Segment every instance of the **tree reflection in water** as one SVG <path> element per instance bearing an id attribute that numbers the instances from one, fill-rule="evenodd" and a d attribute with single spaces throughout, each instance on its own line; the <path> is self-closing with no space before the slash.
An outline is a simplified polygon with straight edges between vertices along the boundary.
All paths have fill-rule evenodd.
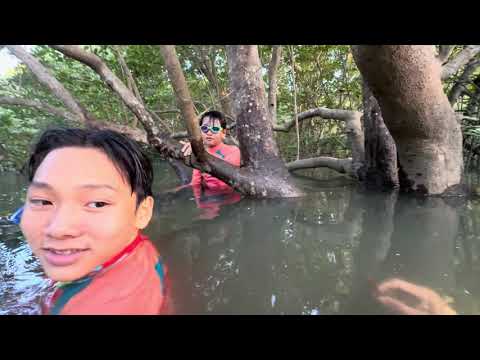
<path id="1" fill-rule="evenodd" d="M 431 198 L 420 199 L 394 193 L 370 193 L 348 186 L 340 187 L 314 192 L 306 198 L 256 201 L 244 199 L 239 203 L 223 207 L 219 217 L 209 221 L 185 219 L 187 215 L 194 219 L 196 214 L 185 210 L 193 205 L 184 199 L 161 211 L 151 228 L 151 237 L 158 239 L 157 244 L 169 267 L 172 278 L 172 291 L 178 313 L 257 314 L 385 314 L 393 312 L 377 301 L 373 295 L 377 285 L 389 278 L 400 278 L 417 285 L 430 288 L 447 300 L 454 309 L 469 312 L 475 308 L 464 292 L 467 287 L 478 295 L 478 286 L 473 287 L 475 266 L 478 262 L 476 239 L 471 237 L 477 229 L 471 218 L 471 200 Z M 183 218 L 174 229 L 165 222 L 177 217 Z"/>

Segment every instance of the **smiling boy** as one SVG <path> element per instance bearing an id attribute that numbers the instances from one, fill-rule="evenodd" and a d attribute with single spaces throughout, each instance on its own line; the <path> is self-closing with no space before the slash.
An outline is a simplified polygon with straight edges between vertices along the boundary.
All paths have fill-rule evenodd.
<path id="1" fill-rule="evenodd" d="M 35 146 L 28 164 L 29 187 L 20 225 L 27 241 L 38 258 L 47 276 L 59 286 L 45 304 L 44 312 L 49 314 L 159 314 L 165 301 L 164 270 L 154 246 L 141 232 L 148 224 L 152 216 L 154 202 L 151 189 L 154 174 L 150 161 L 133 141 L 118 133 L 106 130 L 64 129 L 52 129 L 44 132 Z"/>

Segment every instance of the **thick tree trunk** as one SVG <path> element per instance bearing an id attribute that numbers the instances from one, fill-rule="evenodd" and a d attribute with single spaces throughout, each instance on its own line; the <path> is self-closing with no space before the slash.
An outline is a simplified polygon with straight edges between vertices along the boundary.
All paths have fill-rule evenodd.
<path id="1" fill-rule="evenodd" d="M 397 162 L 397 152 L 395 143 L 384 123 L 380 108 L 375 98 L 369 89 L 365 81 L 363 81 L 363 103 L 364 113 L 363 120 L 365 139 L 365 159 L 362 178 L 368 188 L 378 188 L 382 189 L 397 188 L 399 184 Z"/>
<path id="2" fill-rule="evenodd" d="M 444 92 L 440 77 L 441 67 L 435 56 L 433 46 L 422 46 L 385 45 L 381 46 L 353 46 L 353 53 L 358 67 L 379 103 L 384 120 L 397 146 L 399 164 L 407 180 L 402 186 L 404 190 L 430 194 L 441 194 L 450 187 L 460 183 L 463 169 L 462 138 L 460 126 Z"/>
<path id="3" fill-rule="evenodd" d="M 295 186 L 283 162 L 280 158 L 277 146 L 273 138 L 273 133 L 266 104 L 266 99 L 257 47 L 249 45 L 226 46 L 229 71 L 230 87 L 232 91 L 234 105 L 233 109 L 237 123 L 237 135 L 244 164 L 255 174 L 251 187 L 255 194 L 259 189 L 263 197 L 289 197 L 302 195 L 301 191 Z"/>

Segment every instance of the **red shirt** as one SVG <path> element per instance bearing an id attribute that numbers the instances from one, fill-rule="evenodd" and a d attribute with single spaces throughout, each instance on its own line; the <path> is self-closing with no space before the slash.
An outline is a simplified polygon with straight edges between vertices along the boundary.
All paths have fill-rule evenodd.
<path id="1" fill-rule="evenodd" d="M 68 300 L 59 310 L 59 315 L 154 315 L 162 313 L 163 307 L 166 299 L 162 281 L 156 269 L 159 259 L 158 254 L 152 243 L 146 236 L 140 234 L 136 241 L 141 240 L 127 257 L 93 276 L 86 286 L 74 291 L 70 291 L 71 295 L 64 294 Z M 47 304 L 46 313 L 50 313 L 53 307 L 70 285 L 65 288 L 59 288 Z"/>
<path id="2" fill-rule="evenodd" d="M 206 173 L 201 173 L 199 169 L 194 169 L 192 175 L 192 180 L 190 185 L 194 186 L 203 185 L 203 187 L 210 190 L 219 191 L 232 190 L 232 188 L 227 184 L 218 179 L 211 175 Z M 206 148 L 210 154 L 219 158 L 235 166 L 240 167 L 240 162 L 241 156 L 239 148 L 235 146 L 222 143 L 221 142 L 218 146 Z"/>

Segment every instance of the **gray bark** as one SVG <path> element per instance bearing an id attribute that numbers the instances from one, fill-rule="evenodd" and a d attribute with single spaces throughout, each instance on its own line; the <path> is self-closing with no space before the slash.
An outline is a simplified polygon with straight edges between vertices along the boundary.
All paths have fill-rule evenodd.
<path id="1" fill-rule="evenodd" d="M 174 90 L 176 99 L 187 127 L 187 130 L 190 135 L 190 141 L 192 148 L 192 150 L 198 161 L 205 163 L 207 153 L 204 148 L 202 137 L 198 124 L 198 120 L 183 72 L 174 47 L 173 45 L 160 45 L 160 49 L 172 86 Z"/>
<path id="2" fill-rule="evenodd" d="M 277 74 L 279 66 L 281 61 L 282 51 L 282 45 L 275 45 L 272 49 L 272 54 L 268 69 L 268 79 L 269 83 L 268 98 L 268 107 L 270 115 L 270 120 L 272 124 L 276 124 L 277 120 Z"/>
<path id="3" fill-rule="evenodd" d="M 455 45 L 440 45 L 439 48 L 439 53 L 437 57 L 442 65 L 443 64 L 448 61 L 448 59 L 452 50 L 453 50 L 454 46 Z"/>
<path id="4" fill-rule="evenodd" d="M 454 74 L 461 68 L 464 66 L 473 58 L 480 52 L 480 45 L 467 45 L 459 54 L 449 61 L 442 67 L 441 76 L 441 80 L 445 80 Z"/>
<path id="5" fill-rule="evenodd" d="M 324 167 L 337 171 L 337 172 L 349 175 L 353 177 L 357 177 L 356 173 L 353 169 L 352 162 L 352 158 L 343 159 L 339 159 L 331 157 L 317 157 L 315 158 L 303 159 L 294 161 L 286 164 L 287 169 L 290 171 L 294 171 L 304 169 Z"/>
<path id="6" fill-rule="evenodd" d="M 444 92 L 440 77 L 440 63 L 436 60 L 433 46 L 420 46 L 385 45 L 381 46 L 353 46 L 354 57 L 359 69 L 379 103 L 385 123 L 396 143 L 400 165 L 407 181 L 400 185 L 404 190 L 430 194 L 441 194 L 450 187 L 460 183 L 463 169 L 462 144 L 462 136 L 460 126 Z"/>
<path id="7" fill-rule="evenodd" d="M 261 66 L 257 47 L 249 45 L 239 45 L 237 46 L 226 46 L 229 71 L 230 87 L 232 91 L 235 117 L 237 119 L 236 124 L 237 136 L 240 146 L 243 162 L 253 173 L 250 186 L 254 193 L 263 197 L 288 197 L 304 195 L 294 184 L 283 162 L 280 158 L 277 146 L 273 138 L 273 133 L 266 104 L 265 90 L 261 73 Z"/>
<path id="8" fill-rule="evenodd" d="M 363 105 L 364 111 L 363 120 L 365 139 L 365 160 L 363 170 L 362 178 L 368 188 L 387 189 L 396 188 L 399 186 L 396 145 L 390 133 L 384 123 L 381 111 L 377 101 L 364 80 L 363 85 Z"/>
<path id="9" fill-rule="evenodd" d="M 452 106 L 454 105 L 465 90 L 465 86 L 471 81 L 470 78 L 477 68 L 480 67 L 480 59 L 471 59 L 465 67 L 464 71 L 459 78 L 450 91 L 448 97 L 449 101 Z"/>
<path id="10" fill-rule="evenodd" d="M 319 108 L 311 109 L 298 114 L 298 120 L 299 122 L 309 118 L 318 117 L 326 119 L 333 119 L 343 121 L 345 122 L 345 130 L 351 147 L 353 163 L 352 163 L 354 174 L 363 164 L 365 155 L 364 144 L 364 135 L 361 123 L 361 113 L 357 111 L 324 108 L 323 106 Z M 292 119 L 281 125 L 274 125 L 273 129 L 277 131 L 283 131 L 288 132 L 295 124 L 295 119 Z"/>

